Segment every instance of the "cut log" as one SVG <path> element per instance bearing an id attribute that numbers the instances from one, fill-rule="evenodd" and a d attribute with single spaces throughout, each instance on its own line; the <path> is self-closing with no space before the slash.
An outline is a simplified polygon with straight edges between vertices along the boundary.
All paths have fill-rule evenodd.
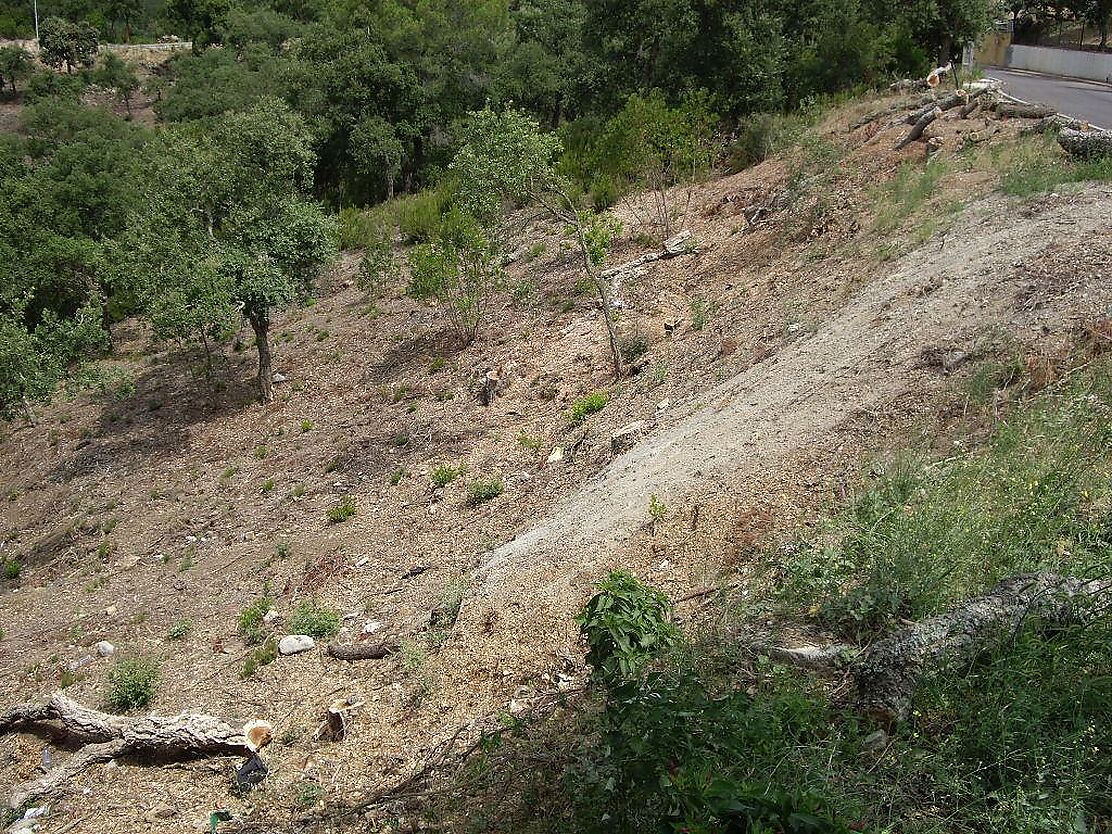
<path id="1" fill-rule="evenodd" d="M 1023 127 L 1020 132 L 1021 137 L 1045 132 L 1059 132 L 1064 129 L 1083 130 L 1090 130 L 1089 124 L 1078 119 L 1056 113 L 1039 120 L 1033 124 Z"/>
<path id="2" fill-rule="evenodd" d="M 906 117 L 905 122 L 910 125 L 915 125 L 922 118 L 936 108 L 943 112 L 945 112 L 968 102 L 970 96 L 963 90 L 958 90 L 936 101 L 932 101 L 920 108 L 912 112 Z"/>
<path id="3" fill-rule="evenodd" d="M 383 659 L 399 651 L 399 644 L 387 641 L 379 643 L 369 643 L 346 646 L 334 643 L 328 645 L 326 653 L 330 656 L 339 660 L 354 661 L 372 659 Z"/>
<path id="4" fill-rule="evenodd" d="M 46 795 L 58 792 L 71 777 L 89 765 L 124 755 L 146 753 L 180 756 L 191 754 L 226 755 L 249 755 L 252 745 L 244 731 L 214 717 L 201 714 L 183 714 L 172 717 L 148 716 L 134 717 L 113 715 L 93 710 L 74 701 L 59 691 L 51 695 L 46 704 L 19 704 L 0 714 L 0 733 L 11 731 L 26 723 L 57 722 L 66 732 L 85 744 L 63 765 L 53 768 L 41 777 L 16 786 L 9 801 L 13 808 Z"/>
<path id="5" fill-rule="evenodd" d="M 1058 141 L 1061 147 L 1072 157 L 1080 159 L 1092 159 L 1112 156 L 1112 131 L 1095 130 L 1089 131 L 1083 131 L 1066 128 L 1060 131 Z"/>
<path id="6" fill-rule="evenodd" d="M 1003 118 L 1041 119 L 1057 113 L 1054 108 L 1039 103 L 1026 103 L 1003 100 L 997 103 L 994 108 L 996 115 Z"/>
<path id="7" fill-rule="evenodd" d="M 914 126 L 907 136 L 894 147 L 897 151 L 920 138 L 926 127 L 943 113 L 939 107 L 934 107 L 919 117 Z"/>
<path id="8" fill-rule="evenodd" d="M 1006 578 L 986 595 L 961 602 L 948 612 L 927 618 L 871 645 L 852 666 L 859 708 L 879 721 L 890 724 L 908 716 L 913 695 L 921 680 L 969 662 L 982 652 L 1017 632 L 1029 618 L 1056 625 L 1086 623 L 1112 610 L 1112 579 L 1086 580 L 1050 574 L 1033 574 Z"/>

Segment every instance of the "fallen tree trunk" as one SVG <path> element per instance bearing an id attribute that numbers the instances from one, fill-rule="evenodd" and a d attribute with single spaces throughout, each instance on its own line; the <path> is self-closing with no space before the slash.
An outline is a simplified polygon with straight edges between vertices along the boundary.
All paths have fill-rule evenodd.
<path id="1" fill-rule="evenodd" d="M 961 602 L 949 611 L 923 620 L 873 644 L 853 663 L 851 670 L 856 684 L 858 708 L 879 720 L 889 724 L 908 717 L 913 694 L 921 680 L 970 661 L 986 648 L 1017 632 L 1027 619 L 1034 618 L 1056 625 L 1084 623 L 1112 610 L 1112 579 L 1086 580 L 1050 574 L 1033 574 L 1006 578 L 986 595 Z"/>
<path id="2" fill-rule="evenodd" d="M 19 704 L 0 714 L 0 733 L 8 732 L 26 723 L 58 722 L 64 730 L 84 744 L 65 764 L 50 769 L 42 776 L 13 787 L 10 799 L 12 809 L 56 792 L 73 776 L 90 765 L 123 755 L 147 753 L 178 755 L 197 754 L 220 755 L 246 755 L 254 753 L 244 728 L 236 728 L 217 718 L 201 714 L 183 714 L 172 717 L 147 716 L 135 717 L 113 715 L 90 709 L 72 700 L 59 691 L 54 693 L 45 704 Z"/>
<path id="3" fill-rule="evenodd" d="M 1082 159 L 1090 159 L 1108 156 L 1112 156 L 1112 131 L 1095 130 L 1091 131 L 1083 131 L 1066 128 L 1060 131 L 1058 141 L 1061 147 L 1072 157 Z"/>
<path id="4" fill-rule="evenodd" d="M 1040 119 L 1056 114 L 1055 108 L 1036 103 L 1026 103 L 1003 100 L 997 103 L 994 108 L 996 115 L 1002 118 Z"/>
<path id="5" fill-rule="evenodd" d="M 895 146 L 895 150 L 900 150 L 921 137 L 926 127 L 938 117 L 943 112 L 939 107 L 934 107 L 926 112 L 922 112 L 909 134 Z"/>
<path id="6" fill-rule="evenodd" d="M 1020 135 L 1024 136 L 1051 131 L 1057 133 L 1064 129 L 1083 130 L 1089 130 L 1088 123 L 1074 118 L 1056 113 L 1046 117 L 1031 125 L 1026 126 L 1020 130 Z"/>
<path id="7" fill-rule="evenodd" d="M 382 659 L 396 653 L 400 647 L 396 642 L 382 642 L 380 643 L 369 643 L 346 646 L 334 643 L 329 644 L 326 650 L 327 655 L 339 660 L 352 661 L 371 659 Z"/>

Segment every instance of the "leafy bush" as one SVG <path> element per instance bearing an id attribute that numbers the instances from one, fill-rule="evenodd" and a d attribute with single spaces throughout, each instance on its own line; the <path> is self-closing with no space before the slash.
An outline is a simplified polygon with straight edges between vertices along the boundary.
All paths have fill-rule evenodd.
<path id="1" fill-rule="evenodd" d="M 489 300 L 504 284 L 504 274 L 494 246 L 474 217 L 455 210 L 445 220 L 439 234 L 434 241 L 417 247 L 410 253 L 411 279 L 408 292 L 414 298 L 435 300 L 459 339 L 468 345 L 476 336 Z"/>
<path id="2" fill-rule="evenodd" d="M 10 558 L 3 563 L 3 572 L 6 579 L 12 580 L 18 579 L 22 571 L 22 563 L 16 558 Z"/>
<path id="3" fill-rule="evenodd" d="M 145 658 L 118 660 L 108 674 L 109 691 L 107 697 L 109 708 L 120 713 L 142 708 L 148 705 L 153 698 L 159 676 L 159 665 L 156 660 Z"/>
<path id="4" fill-rule="evenodd" d="M 573 402 L 568 415 L 571 422 L 577 425 L 583 423 L 588 416 L 601 410 L 607 405 L 609 398 L 608 392 L 603 391 L 596 391 L 582 397 Z"/>
<path id="5" fill-rule="evenodd" d="M 273 600 L 267 591 L 264 595 L 245 608 L 241 613 L 238 620 L 238 630 L 248 645 L 262 643 L 268 634 L 263 618 L 273 605 Z"/>
<path id="6" fill-rule="evenodd" d="M 294 610 L 289 620 L 289 629 L 291 633 L 308 635 L 317 639 L 325 639 L 334 635 L 340 627 L 340 615 L 336 610 L 322 606 L 314 599 L 302 601 Z"/>
<path id="7" fill-rule="evenodd" d="M 330 523 L 339 523 L 347 520 L 356 514 L 357 508 L 354 497 L 349 495 L 342 498 L 340 502 L 327 510 L 327 517 Z"/>
<path id="8" fill-rule="evenodd" d="M 646 663 L 676 640 L 678 633 L 668 619 L 672 607 L 664 594 L 643 584 L 632 575 L 624 572 L 615 572 L 598 585 L 598 590 L 575 620 L 588 644 L 587 662 L 592 666 L 594 678 L 610 688 L 635 678 Z"/>
<path id="9" fill-rule="evenodd" d="M 441 218 L 450 203 L 451 195 L 451 186 L 433 187 L 415 194 L 398 197 L 384 207 L 397 225 L 406 244 L 417 244 L 430 242 L 435 238 L 440 228 Z"/>
<path id="10" fill-rule="evenodd" d="M 451 483 L 465 473 L 466 467 L 462 465 L 455 467 L 447 465 L 439 465 L 432 473 L 431 478 L 433 485 L 438 488 L 444 487 Z"/>
<path id="11" fill-rule="evenodd" d="M 477 481 L 470 484 L 468 491 L 469 501 L 473 504 L 479 504 L 487 502 L 501 495 L 504 490 L 503 482 L 498 478 L 486 481 Z"/>

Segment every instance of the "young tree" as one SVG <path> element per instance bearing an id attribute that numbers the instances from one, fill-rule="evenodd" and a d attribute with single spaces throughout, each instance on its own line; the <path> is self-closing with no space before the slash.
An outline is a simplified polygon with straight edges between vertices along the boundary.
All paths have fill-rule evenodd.
<path id="1" fill-rule="evenodd" d="M 129 275 L 161 335 L 204 340 L 219 335 L 229 321 L 242 317 L 254 330 L 259 362 L 257 378 L 259 398 L 268 402 L 273 396 L 269 328 L 275 311 L 307 296 L 318 269 L 336 255 L 336 224 L 307 196 L 314 162 L 310 134 L 304 122 L 279 101 L 265 98 L 248 111 L 228 114 L 209 124 L 189 124 L 167 133 L 150 154 L 144 192 L 146 210 L 137 214 L 119 254 L 127 260 Z"/>
<path id="2" fill-rule="evenodd" d="M 674 216 L 678 208 L 670 203 L 670 191 L 676 185 L 694 182 L 699 173 L 709 167 L 713 158 L 713 138 L 716 120 L 704 96 L 689 96 L 683 107 L 670 108 L 659 89 L 647 95 L 632 94 L 625 105 L 608 123 L 600 144 L 597 167 L 624 181 L 627 186 L 645 188 L 653 199 L 647 213 L 634 201 L 630 206 L 644 226 L 656 226 L 660 242 L 672 236 Z"/>
<path id="3" fill-rule="evenodd" d="M 142 18 L 145 10 L 144 0 L 108 0 L 105 4 L 105 14 L 112 21 L 122 26 L 124 42 L 130 43 L 132 36 L 132 27 L 134 22 Z"/>
<path id="4" fill-rule="evenodd" d="M 95 76 L 96 83 L 106 88 L 115 90 L 117 98 L 125 104 L 128 118 L 132 116 L 131 105 L 132 97 L 140 86 L 140 81 L 133 66 L 121 58 L 115 52 L 106 52 Z"/>
<path id="5" fill-rule="evenodd" d="M 46 18 L 40 28 L 40 55 L 44 63 L 55 68 L 65 67 L 68 75 L 76 68 L 88 68 L 93 66 L 99 44 L 96 29 L 86 21 L 73 23 L 58 17 Z"/>
<path id="6" fill-rule="evenodd" d="M 4 83 L 8 84 L 12 92 L 16 92 L 16 83 L 28 80 L 34 71 L 33 59 L 29 52 L 21 46 L 12 44 L 0 48 L 0 91 L 2 91 Z"/>
<path id="7" fill-rule="evenodd" d="M 411 278 L 409 293 L 416 298 L 435 298 L 454 330 L 464 345 L 471 343 L 477 335 L 486 303 L 503 282 L 503 273 L 495 249 L 474 217 L 455 209 L 444 219 L 437 240 L 415 247 L 410 256 Z"/>
<path id="8" fill-rule="evenodd" d="M 10 419 L 21 409 L 30 424 L 36 423 L 32 403 L 48 401 L 70 366 L 87 354 L 102 348 L 105 342 L 105 334 L 99 324 L 99 311 L 93 304 L 83 308 L 72 319 L 64 320 L 48 313 L 33 329 L 28 329 L 24 320 L 23 302 L 16 300 L 14 304 L 0 303 L 0 418 Z"/>
<path id="9" fill-rule="evenodd" d="M 540 205 L 555 219 L 567 225 L 574 232 L 584 270 L 597 292 L 607 332 L 615 377 L 623 376 L 623 364 L 611 303 L 611 288 L 601 269 L 616 230 L 613 220 L 580 207 L 569 184 L 556 171 L 556 161 L 562 149 L 559 137 L 542 132 L 537 122 L 525 113 L 511 109 L 499 113 L 487 108 L 470 114 L 463 131 L 461 148 L 449 167 L 460 178 L 460 203 L 476 218 L 494 228 L 498 226 L 508 203 L 527 201 Z"/>

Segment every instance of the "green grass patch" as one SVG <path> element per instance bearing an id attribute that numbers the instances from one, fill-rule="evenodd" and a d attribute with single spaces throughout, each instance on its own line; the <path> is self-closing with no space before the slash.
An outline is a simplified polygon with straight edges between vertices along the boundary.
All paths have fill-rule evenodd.
<path id="1" fill-rule="evenodd" d="M 307 635 L 319 639 L 325 639 L 331 637 L 340 629 L 340 616 L 337 610 L 320 605 L 315 599 L 301 601 L 290 616 L 289 627 L 290 633 Z"/>
<path id="2" fill-rule="evenodd" d="M 578 425 L 584 422 L 587 417 L 602 410 L 607 404 L 609 400 L 609 394 L 604 391 L 596 391 L 579 398 L 573 402 L 568 412 L 568 419 L 574 424 Z"/>

